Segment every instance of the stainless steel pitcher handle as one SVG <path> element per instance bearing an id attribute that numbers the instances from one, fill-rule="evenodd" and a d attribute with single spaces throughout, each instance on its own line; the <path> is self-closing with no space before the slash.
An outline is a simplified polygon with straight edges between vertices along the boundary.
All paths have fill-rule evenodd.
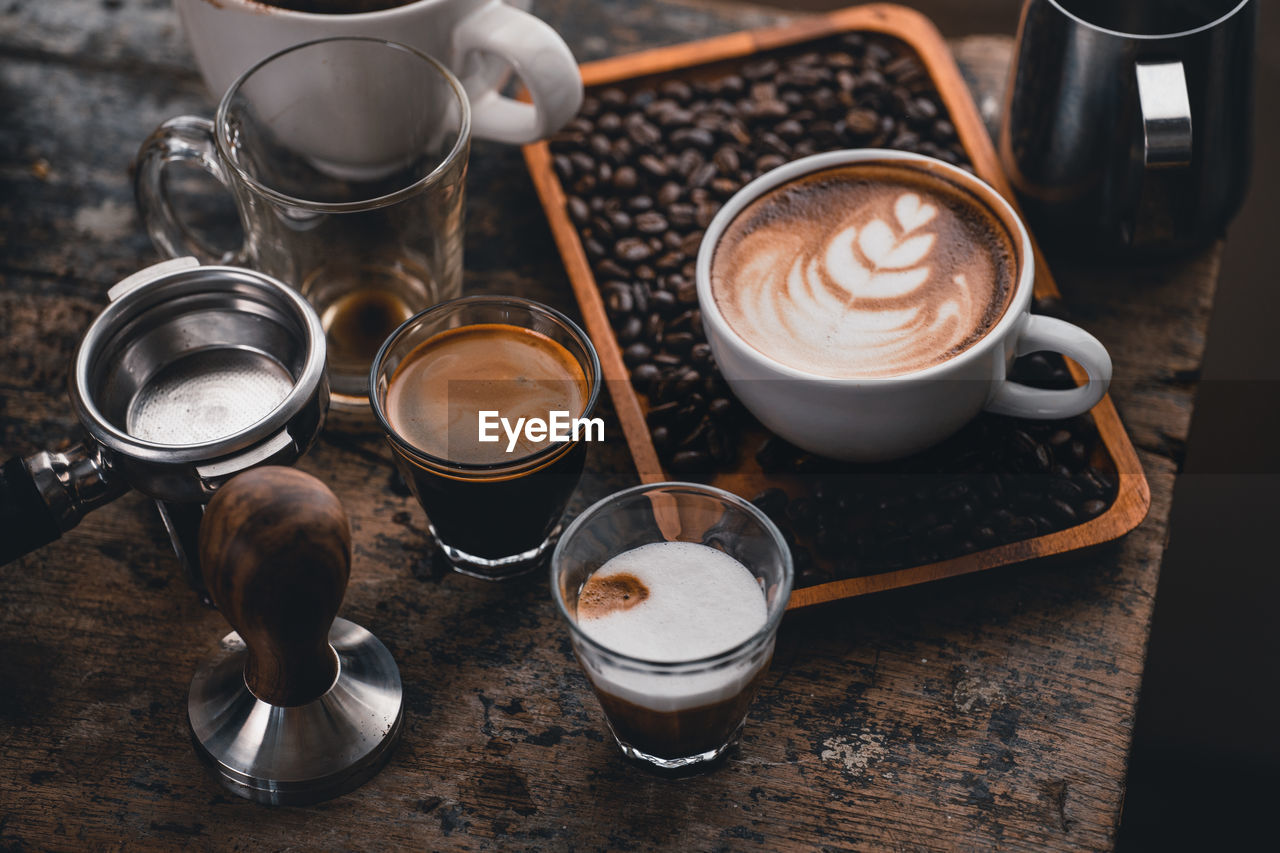
<path id="1" fill-rule="evenodd" d="M 1172 168 L 1189 166 L 1191 162 L 1193 137 L 1192 120 L 1185 74 L 1182 61 L 1164 62 L 1137 62 L 1135 68 L 1144 135 L 1144 163 L 1147 168 Z"/>

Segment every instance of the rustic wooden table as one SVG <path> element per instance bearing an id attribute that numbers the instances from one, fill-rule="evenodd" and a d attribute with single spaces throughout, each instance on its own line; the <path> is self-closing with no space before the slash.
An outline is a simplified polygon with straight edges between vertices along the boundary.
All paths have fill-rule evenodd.
<path id="1" fill-rule="evenodd" d="M 136 493 L 94 513 L 60 541 L 0 571 L 0 845 L 8 849 L 97 846 L 210 847 L 706 849 L 717 848 L 1106 848 L 1113 844 L 1124 795 L 1126 762 L 1176 469 L 1182 456 L 1217 272 L 1217 248 L 1178 263 L 1120 269 L 1053 264 L 1073 316 L 1103 339 L 1116 361 L 1115 400 L 1138 450 L 1154 496 L 1149 518 L 1127 538 L 1092 552 L 791 614 L 741 747 L 716 772 L 672 782 L 628 767 L 615 750 L 553 609 L 544 578 L 494 587 L 434 567 L 422 513 L 393 483 L 388 452 L 377 435 L 329 432 L 302 463 L 343 497 L 352 518 L 357 553 L 343 615 L 379 634 L 400 662 L 409 710 L 403 740 L 386 771 L 355 793 L 315 807 L 270 809 L 228 795 L 203 771 L 187 739 L 185 705 L 190 675 L 227 629 L 220 615 L 200 606 L 183 580 L 155 510 Z M 133 211 L 129 166 L 140 140 L 167 116 L 213 111 L 166 0 L 10 1 L 0 25 L 0 447 L 6 456 L 62 445 L 78 435 L 64 385 L 68 359 L 113 282 L 156 259 Z M 467 237 L 467 286 L 473 291 L 523 293 L 574 313 L 570 290 L 517 149 L 477 143 L 473 150 Z M 535 5 L 585 60 L 782 20 L 758 9 L 653 0 L 539 0 Z M 616 429 L 592 454 L 573 511 L 636 478 Z M 965 72 L 982 81 L 1007 58 L 1008 39 L 956 43 Z M 984 84 L 977 100 L 989 112 L 999 97 Z"/>

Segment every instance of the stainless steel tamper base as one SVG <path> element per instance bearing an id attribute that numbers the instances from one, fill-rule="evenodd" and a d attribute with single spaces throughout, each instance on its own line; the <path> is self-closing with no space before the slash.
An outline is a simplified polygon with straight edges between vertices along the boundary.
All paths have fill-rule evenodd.
<path id="1" fill-rule="evenodd" d="M 345 619 L 335 618 L 327 638 L 339 661 L 339 672 L 332 686 L 317 699 L 296 707 L 276 707 L 253 696 L 244 680 L 247 647 L 235 631 L 223 637 L 220 654 L 199 666 L 189 692 L 188 717 L 196 752 L 213 769 L 224 786 L 237 795 L 265 804 L 300 805 L 326 800 L 354 789 L 375 775 L 388 760 L 401 733 L 403 718 L 403 691 L 398 668 L 390 652 L 372 633 Z"/>

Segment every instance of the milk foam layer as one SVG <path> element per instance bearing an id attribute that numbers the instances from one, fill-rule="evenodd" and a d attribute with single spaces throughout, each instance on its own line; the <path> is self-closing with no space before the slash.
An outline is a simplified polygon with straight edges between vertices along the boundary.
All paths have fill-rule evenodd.
<path id="1" fill-rule="evenodd" d="M 774 189 L 752 202 L 730 224 L 717 246 L 711 269 L 711 294 L 730 327 L 755 349 L 784 364 L 808 373 L 837 378 L 884 377 L 913 372 L 940 363 L 975 343 L 1000 319 L 1009 303 L 1016 273 L 1013 245 L 1007 230 L 981 203 L 945 179 L 919 169 L 882 163 L 863 163 L 820 171 Z"/>
<path id="2" fill-rule="evenodd" d="M 578 624 L 584 634 L 611 651 L 643 660 L 679 663 L 710 657 L 732 649 L 754 636 L 767 622 L 767 605 L 760 584 L 746 567 L 729 555 L 708 546 L 686 542 L 658 542 L 634 548 L 610 559 L 587 580 L 579 599 Z M 639 672 L 583 657 L 588 674 L 600 689 L 637 705 L 662 712 L 703 706 L 729 698 L 741 691 L 769 660 L 768 650 L 763 654 L 743 655 L 743 659 L 711 669 L 663 674 Z M 641 600 L 636 605 L 618 600 L 615 607 L 600 599 L 616 598 L 620 589 Z M 606 585 L 615 587 L 597 598 L 593 593 Z M 637 596 L 637 581 L 644 592 Z"/>

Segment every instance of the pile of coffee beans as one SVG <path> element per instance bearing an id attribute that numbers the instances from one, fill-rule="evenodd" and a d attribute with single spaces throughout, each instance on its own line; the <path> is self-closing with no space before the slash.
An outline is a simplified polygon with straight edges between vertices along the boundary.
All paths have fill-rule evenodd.
<path id="1" fill-rule="evenodd" d="M 553 163 L 567 196 L 567 214 L 578 231 L 634 387 L 648 402 L 648 424 L 655 449 L 667 470 L 677 475 L 710 475 L 738 464 L 744 435 L 763 431 L 729 393 L 704 336 L 695 285 L 695 260 L 705 229 L 725 201 L 750 180 L 789 161 L 822 151 L 870 147 L 896 148 L 926 154 L 972 170 L 929 75 L 912 50 L 894 39 L 855 32 L 746 60 L 693 79 L 671 77 L 589 92 L 579 116 L 551 140 Z M 892 536 L 862 535 L 848 523 L 863 499 L 838 488 L 820 489 L 811 500 L 778 504 L 784 493 L 761 497 L 794 541 L 805 570 L 801 583 L 821 582 L 814 572 L 843 576 L 896 568 L 1069 526 L 1101 511 L 1087 501 L 1107 500 L 1115 485 L 1105 477 L 1066 513 L 1055 504 L 1014 510 L 1007 505 L 1032 488 L 985 490 L 982 505 L 962 499 L 987 526 L 958 532 L 955 519 L 912 499 L 900 503 L 903 514 L 893 528 L 913 531 L 927 520 L 941 530 L 925 549 Z M 1068 431 L 1067 447 L 1082 443 L 1087 459 L 1096 441 L 1087 420 L 1047 428 L 1008 421 L 1028 441 L 1051 449 L 1049 470 L 1060 464 L 1051 438 Z M 765 470 L 820 469 L 856 477 L 828 460 L 814 460 L 772 437 L 756 455 Z M 961 437 L 995 476 L 1004 476 L 1010 459 L 984 451 L 1009 439 L 995 419 L 983 418 Z M 987 519 L 998 508 L 1017 520 Z M 886 476 L 873 485 L 882 490 L 894 478 Z"/>
<path id="2" fill-rule="evenodd" d="M 983 414 L 947 441 L 909 459 L 876 465 L 843 464 L 808 454 L 773 436 L 766 439 L 756 452 L 756 461 L 766 473 L 780 474 L 802 485 L 808 496 L 792 499 L 779 487 L 754 495 L 753 503 L 778 523 L 793 550 L 799 586 L 927 564 L 1068 528 L 1098 516 L 1114 502 L 1117 480 L 1100 452 L 1100 442 L 1092 418 L 1087 415 L 1062 421 L 1031 421 Z M 1068 388 L 1075 385 L 1059 356 L 1036 354 L 1018 361 L 1010 377 L 1037 387 Z"/>

